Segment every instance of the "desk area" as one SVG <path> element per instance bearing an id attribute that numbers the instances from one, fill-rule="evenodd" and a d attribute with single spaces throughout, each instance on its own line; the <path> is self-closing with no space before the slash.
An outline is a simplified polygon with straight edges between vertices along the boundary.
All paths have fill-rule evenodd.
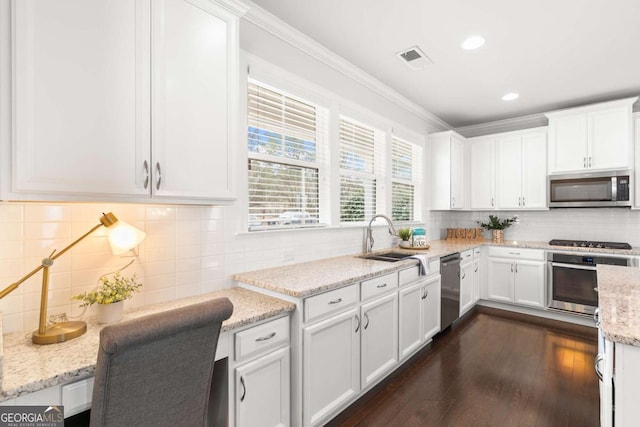
<path id="1" fill-rule="evenodd" d="M 87 333 L 77 338 L 62 343 L 49 345 L 36 345 L 31 342 L 31 331 L 2 336 L 0 360 L 2 368 L 2 376 L 0 386 L 0 405 L 27 404 L 37 404 L 31 402 L 43 400 L 41 404 L 65 404 L 65 416 L 71 415 L 67 409 L 67 404 L 63 402 L 61 386 L 93 377 L 99 341 L 99 333 L 103 325 L 96 324 L 94 319 L 89 319 Z M 125 313 L 125 320 L 165 311 L 219 297 L 228 297 L 235 307 L 232 316 L 223 323 L 216 356 L 216 360 L 232 355 L 234 331 L 275 318 L 284 316 L 295 309 L 295 304 L 244 289 L 232 288 L 151 306 L 147 306 Z M 79 390 L 79 394 L 88 392 L 90 400 L 91 388 L 87 383 L 86 391 Z M 54 398 L 56 401 L 43 401 Z"/>

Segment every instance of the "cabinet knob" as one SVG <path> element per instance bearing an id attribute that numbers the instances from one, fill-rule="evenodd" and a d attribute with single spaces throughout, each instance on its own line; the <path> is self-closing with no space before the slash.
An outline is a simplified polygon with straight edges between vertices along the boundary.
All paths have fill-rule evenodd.
<path id="1" fill-rule="evenodd" d="M 590 156 L 588 159 L 588 167 L 591 168 L 592 166 L 592 159 Z"/>
<path id="2" fill-rule="evenodd" d="M 587 168 L 587 158 L 585 157 L 583 157 L 583 168 Z"/>
<path id="3" fill-rule="evenodd" d="M 366 323 L 363 328 L 364 329 L 366 330 L 368 328 L 369 322 L 369 318 L 367 314 L 368 313 L 364 313 L 364 316 L 366 320 Z"/>
<path id="4" fill-rule="evenodd" d="M 241 375 L 240 380 L 240 382 L 242 386 L 242 394 L 240 398 L 240 402 L 243 402 L 246 396 L 246 387 L 245 382 L 243 377 Z"/>
<path id="5" fill-rule="evenodd" d="M 357 333 L 359 331 L 361 324 L 361 322 L 359 317 L 356 313 L 355 318 L 357 322 L 357 325 L 355 331 L 353 332 Z"/>

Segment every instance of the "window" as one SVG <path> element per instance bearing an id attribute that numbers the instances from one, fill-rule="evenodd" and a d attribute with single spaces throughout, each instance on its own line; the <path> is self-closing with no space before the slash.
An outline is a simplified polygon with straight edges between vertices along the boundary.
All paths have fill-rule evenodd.
<path id="1" fill-rule="evenodd" d="M 324 114 L 323 109 L 310 103 L 249 79 L 248 86 L 248 180 L 249 230 L 273 228 L 310 226 L 319 223 L 320 202 L 319 179 L 323 165 L 322 143 L 324 139 L 321 120 Z"/>
<path id="2" fill-rule="evenodd" d="M 392 165 L 391 176 L 392 194 L 391 198 L 392 212 L 392 219 L 396 221 L 411 221 L 419 219 L 419 214 L 416 209 L 421 206 L 420 199 L 420 188 L 422 177 L 421 173 L 422 167 L 422 148 L 414 144 L 407 142 L 393 136 L 392 141 Z"/>
<path id="3" fill-rule="evenodd" d="M 383 176 L 384 164 L 382 150 L 384 136 L 383 132 L 341 116 L 339 128 L 340 194 L 340 223 L 363 222 L 369 220 L 377 212 L 379 201 L 377 195 L 377 187 Z"/>

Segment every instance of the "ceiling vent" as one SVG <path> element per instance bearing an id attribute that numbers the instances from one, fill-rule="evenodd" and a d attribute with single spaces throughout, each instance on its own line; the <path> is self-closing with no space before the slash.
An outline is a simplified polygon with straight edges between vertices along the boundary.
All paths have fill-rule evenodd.
<path id="1" fill-rule="evenodd" d="M 422 51 L 416 45 L 406 50 L 398 53 L 397 54 L 398 57 L 413 70 L 419 70 L 423 68 L 427 65 L 433 64 L 433 61 Z"/>

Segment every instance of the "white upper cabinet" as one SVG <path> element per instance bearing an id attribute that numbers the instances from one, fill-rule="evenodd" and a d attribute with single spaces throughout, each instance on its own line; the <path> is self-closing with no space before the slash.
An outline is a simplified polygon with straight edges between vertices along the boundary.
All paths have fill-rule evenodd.
<path id="1" fill-rule="evenodd" d="M 464 138 L 456 133 L 451 131 L 438 133 L 429 135 L 428 139 L 431 151 L 431 209 L 438 210 L 460 209 L 464 208 Z"/>
<path id="2" fill-rule="evenodd" d="M 548 163 L 549 173 L 581 172 L 581 171 L 631 168 L 633 148 L 632 143 L 632 105 L 638 98 L 630 98 L 621 100 L 553 112 L 546 114 L 549 119 L 549 148 Z"/>
<path id="3" fill-rule="evenodd" d="M 503 209 L 542 209 L 547 207 L 546 187 L 547 183 L 546 160 L 546 133 L 544 129 L 510 133 L 497 138 L 498 159 L 497 164 L 498 186 L 498 208 Z"/>
<path id="4" fill-rule="evenodd" d="M 495 140 L 492 138 L 477 138 L 472 140 L 468 140 L 468 145 L 470 153 L 469 159 L 470 177 L 470 203 L 471 209 L 495 209 L 496 205 L 495 194 L 495 183 L 496 179 L 495 170 Z"/>
<path id="5" fill-rule="evenodd" d="M 12 2 L 12 47 L 14 103 L 11 118 L 15 130 L 11 143 L 11 183 L 2 198 L 32 200 L 145 201 L 151 198 L 165 202 L 204 203 L 214 200 L 229 200 L 234 197 L 231 171 L 236 124 L 238 64 L 238 15 L 243 11 L 230 4 L 201 0 L 68 0 L 57 2 L 23 0 Z"/>
<path id="6" fill-rule="evenodd" d="M 150 6 L 148 1 L 115 0 L 111 1 L 83 0 L 58 2 L 23 0 L 13 2 L 13 88 L 15 96 L 13 114 L 14 138 L 12 142 L 13 164 L 13 191 L 20 193 L 99 195 L 144 195 L 149 193 L 144 188 L 143 162 L 149 159 L 150 127 L 149 89 L 150 83 Z"/>
<path id="7" fill-rule="evenodd" d="M 237 17 L 212 2 L 204 0 L 159 0 L 154 3 L 153 12 L 154 31 L 152 40 L 153 58 L 152 124 L 153 128 L 152 149 L 152 171 L 153 177 L 152 194 L 157 197 L 208 199 L 228 199 L 233 197 L 231 174 L 232 150 L 235 143 L 232 137 L 236 124 L 233 112 L 237 103 L 237 71 L 238 43 L 236 34 Z"/>

